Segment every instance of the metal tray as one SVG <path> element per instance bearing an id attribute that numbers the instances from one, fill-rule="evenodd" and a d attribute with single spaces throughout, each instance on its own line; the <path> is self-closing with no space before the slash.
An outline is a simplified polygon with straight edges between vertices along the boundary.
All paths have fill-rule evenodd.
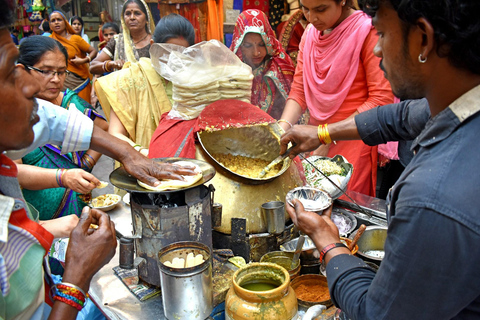
<path id="1" fill-rule="evenodd" d="M 151 159 L 156 162 L 161 163 L 173 163 L 179 161 L 189 161 L 199 166 L 202 171 L 202 178 L 194 184 L 190 186 L 180 189 L 174 190 L 154 191 L 146 189 L 137 184 L 137 179 L 126 172 L 125 168 L 122 166 L 116 169 L 110 174 L 109 178 L 111 183 L 116 187 L 125 190 L 129 192 L 146 193 L 171 193 L 188 190 L 194 188 L 207 182 L 212 179 L 215 175 L 216 171 L 214 167 L 208 163 L 200 160 L 175 157 L 168 158 L 161 158 Z"/>

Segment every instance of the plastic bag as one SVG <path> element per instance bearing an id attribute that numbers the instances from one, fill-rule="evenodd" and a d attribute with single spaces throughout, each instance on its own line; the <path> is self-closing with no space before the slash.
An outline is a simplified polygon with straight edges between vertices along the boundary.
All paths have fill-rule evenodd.
<path id="1" fill-rule="evenodd" d="M 227 99 L 235 99 L 250 103 L 251 89 L 253 78 L 251 67 L 245 64 L 222 43 L 216 40 L 202 42 L 187 48 L 171 44 L 153 44 L 150 50 L 151 59 L 153 66 L 158 73 L 173 84 L 173 99 L 174 103 L 169 114 L 170 118 L 189 120 L 197 117 L 206 105 L 218 100 Z"/>

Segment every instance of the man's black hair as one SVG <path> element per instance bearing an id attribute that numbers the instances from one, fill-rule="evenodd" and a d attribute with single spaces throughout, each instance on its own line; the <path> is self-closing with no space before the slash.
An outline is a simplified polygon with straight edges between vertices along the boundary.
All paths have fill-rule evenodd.
<path id="1" fill-rule="evenodd" d="M 44 22 L 43 20 L 42 27 L 43 31 L 46 32 L 51 32 L 49 21 L 45 20 Z"/>
<path id="2" fill-rule="evenodd" d="M 13 0 L 0 0 L 0 29 L 3 29 L 8 28 L 14 23 L 15 19 L 14 13 L 15 1 Z"/>
<path id="3" fill-rule="evenodd" d="M 441 57 L 447 57 L 453 66 L 460 69 L 465 69 L 475 74 L 480 74 L 480 19 L 477 18 L 480 11 L 480 0 L 358 0 L 366 13 L 373 17 L 381 6 L 388 6 L 396 11 L 406 30 L 416 25 L 419 18 L 425 18 L 433 26 L 436 45 L 436 52 Z"/>

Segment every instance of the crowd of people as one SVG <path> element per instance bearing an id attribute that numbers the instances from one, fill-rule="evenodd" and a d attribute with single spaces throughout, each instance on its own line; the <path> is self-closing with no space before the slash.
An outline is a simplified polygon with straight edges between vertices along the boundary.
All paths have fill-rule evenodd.
<path id="1" fill-rule="evenodd" d="M 282 153 L 290 142 L 296 144 L 290 156 L 302 153 L 332 157 L 340 153 L 355 167 L 348 189 L 375 197 L 379 145 L 394 141 L 413 141 L 414 155 L 388 195 L 388 234 L 381 268 L 376 272 L 341 245 L 337 229 L 330 218 L 331 208 L 322 216 L 306 211 L 298 200 L 286 208 L 294 223 L 314 241 L 327 268 L 327 277 L 333 302 L 352 319 L 472 319 L 480 317 L 480 285 L 478 275 L 480 228 L 474 184 L 478 175 L 475 166 L 479 157 L 475 133 L 479 120 L 480 76 L 479 27 L 474 15 L 480 7 L 475 0 L 417 1 L 409 0 L 300 0 L 300 9 L 287 18 L 278 38 L 266 14 L 256 9 L 247 9 L 238 16 L 230 50 L 253 71 L 251 103 L 276 120 L 285 132 L 281 139 Z M 149 50 L 155 43 L 189 47 L 195 44 L 195 27 L 179 14 L 164 15 L 156 26 L 145 0 L 127 0 L 123 5 L 120 29 L 115 23 L 105 22 L 101 27 L 104 42 L 97 52 L 84 32 L 84 21 L 75 15 L 69 21 L 61 11 L 53 11 L 43 28 L 45 35 L 31 35 L 18 41 L 18 34 L 8 32 L 14 18 L 14 0 L 0 0 L 0 35 L 1 85 L 5 98 L 0 101 L 0 122 L 6 133 L 0 140 L 0 282 L 0 318 L 44 318 L 73 319 L 86 303 L 89 284 L 94 274 L 113 257 L 116 245 L 114 225 L 106 214 L 87 207 L 88 195 L 100 182 L 91 172 L 102 153 L 118 160 L 130 174 L 151 185 L 165 178 L 181 179 L 180 174 L 193 174 L 192 168 L 155 163 L 148 158 L 154 140 L 155 152 L 168 149 L 169 139 L 157 139 L 156 130 L 175 126 L 185 131 L 178 141 L 190 133 L 194 122 L 171 120 L 166 115 L 173 107 L 172 84 L 153 68 Z M 70 237 L 65 265 L 50 258 L 47 269 L 41 264 L 54 238 Z M 53 300 L 43 295 L 46 287 L 53 287 Z M 52 280 L 50 273 L 60 276 L 60 282 Z M 89 228 L 91 222 L 100 226 L 95 231 Z M 105 118 L 96 110 L 98 105 L 104 110 Z M 294 39 L 295 45 L 289 46 L 285 39 Z M 22 282 L 27 274 L 31 282 Z"/>

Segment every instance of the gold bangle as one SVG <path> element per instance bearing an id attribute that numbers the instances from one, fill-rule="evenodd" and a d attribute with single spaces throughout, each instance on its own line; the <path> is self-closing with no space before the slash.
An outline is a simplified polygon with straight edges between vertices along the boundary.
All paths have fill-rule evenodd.
<path id="1" fill-rule="evenodd" d="M 285 119 L 279 119 L 277 122 L 277 123 L 284 122 L 290 125 L 290 128 L 294 127 L 293 126 L 293 124 L 289 121 Z"/>
<path id="2" fill-rule="evenodd" d="M 328 144 L 332 143 L 332 140 L 329 133 L 327 126 L 329 124 L 326 124 L 322 126 L 322 137 L 326 144 Z"/>
<path id="3" fill-rule="evenodd" d="M 323 126 L 321 125 L 319 125 L 317 129 L 317 135 L 319 140 L 321 144 L 325 145 L 326 144 L 322 136 L 322 130 Z"/>

